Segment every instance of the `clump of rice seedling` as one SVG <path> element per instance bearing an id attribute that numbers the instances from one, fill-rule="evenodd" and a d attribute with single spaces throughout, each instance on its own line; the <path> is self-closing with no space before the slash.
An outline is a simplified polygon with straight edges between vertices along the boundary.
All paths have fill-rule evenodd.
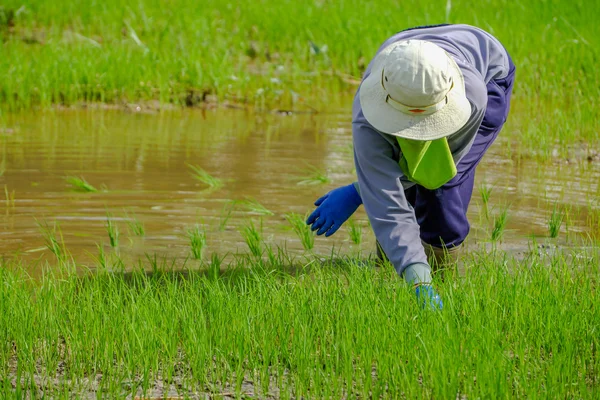
<path id="1" fill-rule="evenodd" d="M 14 208 L 15 206 L 15 191 L 13 190 L 9 193 L 7 185 L 4 185 L 6 208 L 7 214 L 9 209 L 10 208 Z"/>
<path id="2" fill-rule="evenodd" d="M 310 185 L 325 184 L 330 182 L 330 179 L 327 177 L 325 172 L 314 166 L 310 165 L 305 170 L 305 176 L 300 177 L 300 181 L 296 184 L 301 185 Z"/>
<path id="3" fill-rule="evenodd" d="M 87 182 L 83 177 L 69 177 L 65 178 L 67 183 L 71 185 L 73 191 L 84 192 L 90 193 L 93 192 L 98 192 L 98 189 L 97 189 L 92 185 Z"/>
<path id="4" fill-rule="evenodd" d="M 193 258 L 197 260 L 201 260 L 203 256 L 204 250 L 206 246 L 206 235 L 203 229 L 199 225 L 195 225 L 195 226 L 187 231 L 187 235 L 190 242 L 191 251 Z"/>
<path id="5" fill-rule="evenodd" d="M 262 236 L 261 229 L 258 229 L 254 224 L 251 219 L 250 222 L 243 227 L 240 233 L 241 233 L 252 255 L 258 257 L 262 257 Z"/>
<path id="6" fill-rule="evenodd" d="M 479 189 L 479 190 L 482 200 L 484 208 L 484 214 L 486 218 L 486 220 L 489 216 L 489 201 L 492 191 L 492 187 L 484 184 L 482 184 Z"/>
<path id="7" fill-rule="evenodd" d="M 551 215 L 549 221 L 548 219 L 548 224 L 549 234 L 551 238 L 556 238 L 559 233 L 565 216 L 565 212 L 563 209 L 559 210 L 559 207 L 555 204 Z"/>
<path id="8" fill-rule="evenodd" d="M 141 237 L 145 236 L 145 228 L 143 222 L 141 222 L 135 215 L 133 218 L 127 221 L 128 226 L 131 233 L 136 236 Z"/>
<path id="9" fill-rule="evenodd" d="M 118 247 L 119 243 L 119 229 L 117 225 L 112 221 L 111 216 L 108 212 L 107 214 L 107 218 L 106 227 L 109 239 L 110 245 L 113 249 L 114 248 Z"/>
<path id="10" fill-rule="evenodd" d="M 248 197 L 244 200 L 238 202 L 243 205 L 248 211 L 261 215 L 274 215 L 274 213 L 266 208 L 255 199 Z"/>
<path id="11" fill-rule="evenodd" d="M 508 207 L 501 211 L 498 215 L 494 217 L 494 224 L 491 236 L 491 240 L 494 242 L 501 240 L 505 229 L 508 217 Z"/>
<path id="12" fill-rule="evenodd" d="M 314 246 L 314 234 L 306 223 L 306 216 L 302 216 L 298 214 L 294 213 L 290 213 L 285 215 L 285 217 L 292 227 L 294 231 L 299 238 L 305 250 L 312 250 Z"/>
<path id="13" fill-rule="evenodd" d="M 63 236 L 59 226 L 55 221 L 52 227 L 49 226 L 47 222 L 45 222 L 42 224 L 38 222 L 38 226 L 40 229 L 45 242 L 47 248 L 55 255 L 56 259 L 60 262 L 64 262 L 68 255 Z"/>
<path id="14" fill-rule="evenodd" d="M 222 180 L 211 175 L 206 171 L 200 167 L 189 164 L 186 164 L 192 171 L 193 178 L 206 185 L 211 189 L 217 189 L 223 186 L 223 182 Z"/>
<path id="15" fill-rule="evenodd" d="M 362 241 L 362 226 L 353 218 L 352 218 L 348 221 L 349 231 L 349 235 L 352 242 L 356 244 L 360 244 Z"/>
<path id="16" fill-rule="evenodd" d="M 235 207 L 236 202 L 234 201 L 230 201 L 225 204 L 225 205 L 221 211 L 220 219 L 219 224 L 219 231 L 223 231 L 224 230 L 227 223 L 231 217 L 233 211 Z"/>

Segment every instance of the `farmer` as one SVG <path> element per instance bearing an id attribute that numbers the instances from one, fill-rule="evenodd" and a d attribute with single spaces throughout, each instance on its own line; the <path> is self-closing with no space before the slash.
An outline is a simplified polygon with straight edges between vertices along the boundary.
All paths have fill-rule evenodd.
<path id="1" fill-rule="evenodd" d="M 436 271 L 457 262 L 458 253 L 469 231 L 467 210 L 472 194 L 476 167 L 486 151 L 496 138 L 507 118 L 515 70 L 511 59 L 502 44 L 490 34 L 476 27 L 465 25 L 437 25 L 409 29 L 396 34 L 384 42 L 368 67 L 354 100 L 352 121 L 354 156 L 358 182 L 332 190 L 314 203 L 317 207 L 306 221 L 320 235 L 331 236 L 363 203 L 378 242 L 378 255 L 392 263 L 399 275 L 415 286 L 418 301 L 441 309 L 442 301 L 431 285 L 432 265 Z"/>

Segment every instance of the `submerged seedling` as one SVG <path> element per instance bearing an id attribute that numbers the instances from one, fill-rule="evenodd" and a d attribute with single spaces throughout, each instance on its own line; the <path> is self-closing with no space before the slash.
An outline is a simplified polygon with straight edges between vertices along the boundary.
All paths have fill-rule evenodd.
<path id="1" fill-rule="evenodd" d="M 299 238 L 305 250 L 312 250 L 314 246 L 314 234 L 311 230 L 309 225 L 307 225 L 305 221 L 307 216 L 302 216 L 298 214 L 294 213 L 290 213 L 285 215 L 285 217 L 292 227 L 294 231 Z"/>
<path id="2" fill-rule="evenodd" d="M 351 218 L 348 222 L 349 231 L 349 235 L 352 242 L 356 244 L 360 244 L 362 241 L 362 226 L 353 218 Z"/>
<path id="3" fill-rule="evenodd" d="M 274 213 L 266 208 L 255 199 L 248 197 L 244 200 L 239 201 L 239 205 L 240 203 L 244 208 L 253 213 L 261 215 L 270 215 L 270 216 L 274 215 Z"/>
<path id="4" fill-rule="evenodd" d="M 487 220 L 488 217 L 489 219 L 489 201 L 492 191 L 492 187 L 484 184 L 482 184 L 479 188 L 479 190 L 482 200 L 484 208 L 484 214 Z"/>
<path id="5" fill-rule="evenodd" d="M 330 182 L 329 178 L 327 177 L 325 172 L 314 166 L 310 165 L 304 170 L 306 175 L 302 176 L 297 184 L 300 185 L 310 185 L 325 184 Z"/>
<path id="6" fill-rule="evenodd" d="M 193 258 L 197 260 L 201 260 L 203 256 L 204 250 L 206 246 L 206 235 L 203 229 L 199 225 L 195 225 L 195 226 L 187 231 L 187 235 L 190 242 L 191 251 Z"/>
<path id="7" fill-rule="evenodd" d="M 108 212 L 107 214 L 106 227 L 108 236 L 109 238 L 110 246 L 114 248 L 118 247 L 119 243 L 119 229 L 117 225 L 112 221 L 111 216 Z"/>
<path id="8" fill-rule="evenodd" d="M 494 242 L 501 240 L 505 229 L 508 217 L 508 207 L 502 210 L 499 214 L 494 217 L 494 224 L 491 236 L 491 240 Z"/>
<path id="9" fill-rule="evenodd" d="M 232 214 L 235 207 L 236 202 L 234 201 L 228 201 L 225 205 L 221 211 L 219 223 L 219 231 L 223 231 L 225 228 Z"/>
<path id="10" fill-rule="evenodd" d="M 200 167 L 189 164 L 185 164 L 192 170 L 192 177 L 202 183 L 208 186 L 212 189 L 217 189 L 223 186 L 223 182 L 222 180 L 211 175 L 206 171 Z"/>
<path id="11" fill-rule="evenodd" d="M 145 228 L 143 223 L 135 216 L 133 218 L 128 220 L 127 222 L 129 229 L 132 234 L 136 236 L 141 237 L 145 236 Z"/>
<path id="12" fill-rule="evenodd" d="M 38 226 L 40 229 L 45 242 L 46 247 L 55 255 L 56 259 L 60 262 L 64 262 L 68 255 L 63 236 L 59 224 L 55 222 L 51 228 L 47 222 L 41 223 L 37 222 Z"/>
<path id="13" fill-rule="evenodd" d="M 97 189 L 92 185 L 87 182 L 83 177 L 69 177 L 65 178 L 67 183 L 71 185 L 73 191 L 84 192 L 90 193 L 93 192 L 98 192 L 98 189 Z"/>
<path id="14" fill-rule="evenodd" d="M 551 215 L 549 221 L 548 219 L 548 224 L 549 234 L 551 238 L 556 238 L 560 231 L 565 215 L 564 209 L 559 209 L 559 207 L 555 204 Z"/>
<path id="15" fill-rule="evenodd" d="M 14 208 L 15 206 L 15 191 L 13 190 L 9 192 L 8 189 L 7 185 L 4 185 L 5 198 L 6 208 L 7 213 L 10 208 Z"/>
<path id="16" fill-rule="evenodd" d="M 258 257 L 262 257 L 262 236 L 261 229 L 257 228 L 251 219 L 242 229 L 240 233 L 241 233 L 252 255 Z"/>

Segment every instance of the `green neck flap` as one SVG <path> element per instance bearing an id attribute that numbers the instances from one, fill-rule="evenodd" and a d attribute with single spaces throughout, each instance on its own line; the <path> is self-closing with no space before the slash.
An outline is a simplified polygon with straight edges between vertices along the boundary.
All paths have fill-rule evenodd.
<path id="1" fill-rule="evenodd" d="M 396 137 L 402 152 L 399 162 L 400 167 L 409 180 L 431 190 L 436 189 L 440 187 L 449 181 L 458 173 L 446 138 L 443 138 L 431 141 L 418 141 Z"/>

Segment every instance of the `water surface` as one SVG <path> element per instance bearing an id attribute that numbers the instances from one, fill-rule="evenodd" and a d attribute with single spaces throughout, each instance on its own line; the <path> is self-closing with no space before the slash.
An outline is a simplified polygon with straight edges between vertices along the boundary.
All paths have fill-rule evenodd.
<path id="1" fill-rule="evenodd" d="M 33 261 L 50 255 L 38 225 L 58 223 L 68 249 L 78 261 L 92 265 L 99 246 L 110 252 L 105 220 L 109 212 L 120 231 L 119 252 L 122 257 L 136 259 L 148 252 L 184 260 L 190 253 L 186 231 L 198 223 L 207 231 L 208 253 L 228 254 L 248 251 L 239 230 L 251 220 L 262 227 L 264 238 L 270 244 L 284 246 L 295 254 L 302 254 L 302 246 L 284 217 L 287 212 L 305 214 L 313 209 L 314 200 L 333 188 L 354 180 L 349 107 L 318 114 L 297 114 L 253 113 L 236 109 L 166 111 L 159 113 L 141 113 L 110 110 L 65 110 L 4 116 L 0 121 L 0 153 L 4 172 L 0 179 L 0 187 L 3 191 L 0 219 L 0 250 L 4 257 L 20 256 Z M 600 167 L 594 162 L 538 164 L 532 161 L 513 159 L 514 135 L 509 124 L 478 168 L 475 192 L 469 213 L 473 227 L 469 242 L 475 244 L 489 240 L 493 216 L 509 205 L 509 218 L 503 241 L 505 246 L 526 247 L 530 236 L 547 236 L 547 222 L 554 204 L 570 209 L 568 224 L 564 225 L 557 243 L 568 244 L 566 230 L 572 238 L 590 233 L 589 219 L 599 192 Z M 359 245 L 352 243 L 346 226 L 330 238 L 316 238 L 316 253 L 327 255 L 334 249 L 344 255 L 363 250 L 365 254 L 373 250 L 373 239 L 362 206 L 355 218 L 363 227 L 363 242 Z M 231 201 L 253 198 L 273 212 L 273 216 L 262 216 L 237 205 L 225 224 L 225 210 Z M 225 182 L 220 189 L 212 191 L 192 177 L 188 164 L 198 165 Z M 64 179 L 68 176 L 83 177 L 101 191 L 95 193 L 77 193 Z M 330 181 L 324 184 L 298 184 L 309 175 L 311 167 L 325 172 Z M 485 219 L 479 188 L 483 185 L 493 187 L 489 206 L 491 219 Z M 145 237 L 137 237 L 130 232 L 127 221 L 138 218 L 145 226 Z"/>

